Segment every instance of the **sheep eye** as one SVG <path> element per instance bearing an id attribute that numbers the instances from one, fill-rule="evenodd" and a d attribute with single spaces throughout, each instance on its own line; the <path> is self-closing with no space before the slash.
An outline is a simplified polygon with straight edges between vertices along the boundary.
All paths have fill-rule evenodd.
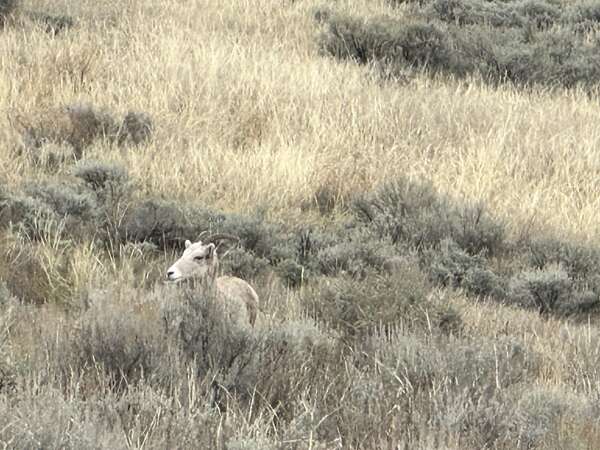
<path id="1" fill-rule="evenodd" d="M 195 256 L 193 259 L 197 261 L 199 261 L 205 259 L 205 256 Z"/>

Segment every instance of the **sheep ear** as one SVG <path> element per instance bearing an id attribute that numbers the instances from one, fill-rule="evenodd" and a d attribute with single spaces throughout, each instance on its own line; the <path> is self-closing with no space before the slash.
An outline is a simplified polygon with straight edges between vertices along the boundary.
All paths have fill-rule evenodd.
<path id="1" fill-rule="evenodd" d="M 215 244 L 212 243 L 207 246 L 207 248 L 208 252 L 206 256 L 209 258 L 211 258 L 214 256 L 215 252 Z"/>
<path id="2" fill-rule="evenodd" d="M 190 240 L 186 240 L 185 243 L 185 247 L 186 249 L 190 247 L 192 244 Z"/>

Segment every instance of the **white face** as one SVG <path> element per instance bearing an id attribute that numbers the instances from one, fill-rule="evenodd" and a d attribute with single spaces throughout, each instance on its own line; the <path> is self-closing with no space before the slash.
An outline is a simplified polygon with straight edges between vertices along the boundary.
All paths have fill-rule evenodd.
<path id="1" fill-rule="evenodd" d="M 200 241 L 192 244 L 188 239 L 185 243 L 185 249 L 183 254 L 167 271 L 166 277 L 168 281 L 176 282 L 191 278 L 200 278 L 205 277 L 210 270 L 214 268 L 216 253 L 214 244 L 209 244 L 205 245 Z"/>

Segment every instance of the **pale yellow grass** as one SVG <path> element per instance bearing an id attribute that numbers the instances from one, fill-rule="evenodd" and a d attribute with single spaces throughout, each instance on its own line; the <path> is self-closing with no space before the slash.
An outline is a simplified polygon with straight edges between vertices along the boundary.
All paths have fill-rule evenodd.
<path id="1" fill-rule="evenodd" d="M 525 311 L 521 308 L 501 307 L 494 303 L 476 302 L 466 299 L 459 293 L 447 292 L 443 295 L 449 296 L 449 303 L 460 309 L 466 334 L 494 339 L 509 337 L 516 339 L 524 345 L 530 353 L 537 356 L 539 365 L 539 376 L 537 381 L 540 385 L 551 386 L 589 396 L 596 393 L 600 387 L 593 375 L 597 369 L 597 362 L 600 355 L 597 345 L 599 337 L 597 323 L 575 324 L 554 318 L 541 316 L 536 311 Z"/>
<path id="2" fill-rule="evenodd" d="M 129 109 L 146 111 L 157 120 L 156 139 L 142 148 L 123 151 L 100 143 L 88 150 L 85 157 L 122 161 L 145 192 L 166 197 L 190 200 L 231 211 L 251 211 L 260 205 L 271 216 L 290 221 L 305 213 L 301 208 L 324 186 L 332 189 L 342 201 L 400 175 L 432 182 L 437 189 L 462 199 L 486 202 L 493 215 L 505 220 L 513 233 L 532 221 L 538 226 L 585 240 L 599 240 L 600 230 L 596 219 L 600 198 L 597 180 L 600 169 L 597 100 L 575 93 L 524 93 L 508 88 L 495 89 L 475 82 L 432 81 L 418 75 L 406 85 L 382 82 L 371 69 L 320 56 L 317 43 L 318 27 L 311 17 L 319 1 L 194 1 L 162 2 L 157 0 L 121 2 L 43 2 L 27 1 L 24 8 L 68 12 L 78 17 L 79 27 L 66 36 L 50 39 L 40 31 L 8 30 L 0 43 L 0 107 L 4 113 L 0 123 L 8 142 L 0 150 L 0 177 L 12 184 L 43 176 L 23 158 L 16 157 L 13 148 L 18 139 L 7 118 L 14 109 L 24 112 L 83 100 L 123 115 Z M 336 9 L 363 15 L 392 14 L 384 2 L 361 1 L 336 3 Z"/>

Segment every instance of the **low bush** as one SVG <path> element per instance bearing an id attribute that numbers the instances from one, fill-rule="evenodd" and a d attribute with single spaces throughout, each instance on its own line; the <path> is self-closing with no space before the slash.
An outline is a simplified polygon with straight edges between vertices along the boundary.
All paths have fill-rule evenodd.
<path id="1" fill-rule="evenodd" d="M 122 436 L 110 430 L 100 412 L 98 408 L 90 414 L 90 406 L 85 402 L 77 398 L 71 398 L 64 395 L 64 390 L 57 387 L 39 386 L 35 389 L 29 388 L 10 399 L 3 397 L 0 401 L 0 440 L 4 442 L 10 442 L 13 447 L 26 449 L 37 448 L 62 448 L 66 449 L 85 448 L 125 448 L 122 444 Z"/>
<path id="2" fill-rule="evenodd" d="M 431 281 L 441 286 L 460 287 L 476 295 L 494 297 L 501 300 L 505 294 L 505 288 L 503 280 L 488 269 L 486 259 L 480 255 L 472 255 L 466 252 L 452 240 L 443 240 L 438 248 L 424 251 L 421 264 L 428 273 Z"/>
<path id="3" fill-rule="evenodd" d="M 161 313 L 168 333 L 175 336 L 184 354 L 191 360 L 197 361 L 200 379 L 210 375 L 228 374 L 234 372 L 250 362 L 252 355 L 252 349 L 255 343 L 255 336 L 247 323 L 243 323 L 243 318 L 234 311 L 229 311 L 225 303 L 220 301 L 208 290 L 200 286 L 189 286 L 173 287 L 178 288 L 177 302 L 170 302 L 164 305 Z"/>
<path id="4" fill-rule="evenodd" d="M 283 323 L 272 327 L 257 334 L 250 363 L 244 366 L 235 379 L 236 391 L 249 393 L 256 392 L 259 402 L 265 402 L 269 409 L 276 411 L 279 419 L 287 423 L 297 415 L 295 408 L 296 401 L 311 392 L 318 392 L 318 388 L 313 381 L 317 379 L 324 381 L 328 378 L 332 379 L 341 360 L 341 349 L 336 337 L 326 335 L 310 320 L 297 320 Z"/>
<path id="5" fill-rule="evenodd" d="M 347 235 L 343 241 L 334 244 L 320 249 L 309 266 L 316 268 L 319 274 L 334 276 L 340 273 L 346 273 L 359 278 L 365 277 L 368 272 L 374 269 L 381 269 L 385 261 L 397 253 L 397 248 L 385 239 L 377 239 L 371 233 L 360 230 L 352 231 L 349 230 Z"/>
<path id="6" fill-rule="evenodd" d="M 389 237 L 393 243 L 407 242 L 416 247 L 426 247 L 436 244 L 449 234 L 447 215 L 449 208 L 435 193 L 431 185 L 414 183 L 406 179 L 401 178 L 392 182 L 388 182 L 373 192 L 359 196 L 355 199 L 353 207 L 356 216 L 360 222 L 369 226 L 381 237 Z"/>
<path id="7" fill-rule="evenodd" d="M 341 332 L 348 337 L 359 336 L 397 327 L 418 332 L 456 332 L 460 327 L 460 319 L 450 307 L 427 295 L 430 289 L 426 277 L 419 269 L 417 264 L 407 263 L 406 268 L 396 275 L 390 276 L 371 274 L 362 280 L 357 280 L 352 277 L 345 276 L 334 279 L 325 278 L 304 290 L 302 301 L 307 314 L 325 322 L 330 327 Z"/>
<path id="8" fill-rule="evenodd" d="M 19 0 L 0 0 L 0 28 L 4 27 L 8 18 L 10 17 L 10 15 L 15 13 L 19 5 Z"/>
<path id="9" fill-rule="evenodd" d="M 512 2 L 487 2 L 476 0 L 433 1 L 417 14 L 422 17 L 401 19 L 377 18 L 366 21 L 345 17 L 333 16 L 327 19 L 325 29 L 318 42 L 324 53 L 340 59 L 350 59 L 361 64 L 376 62 L 384 73 L 402 72 L 402 68 L 423 70 L 431 74 L 442 73 L 452 77 L 475 75 L 492 84 L 511 83 L 520 87 L 544 86 L 550 88 L 571 88 L 580 87 L 590 92 L 595 92 L 600 75 L 597 43 L 588 39 L 577 30 L 583 24 L 575 24 L 564 16 L 556 17 L 560 10 L 556 5 L 532 0 L 516 5 Z M 573 16 L 593 16 L 593 12 L 588 12 Z M 551 26 L 556 20 L 561 26 Z"/>
<path id="10" fill-rule="evenodd" d="M 141 112 L 136 112 L 130 111 L 125 116 L 116 136 L 116 140 L 120 146 L 128 143 L 138 145 L 150 139 L 155 127 L 152 119 L 148 114 Z"/>
<path id="11" fill-rule="evenodd" d="M 590 284 L 596 274 L 600 272 L 600 250 L 590 246 L 579 245 L 556 239 L 549 238 L 532 241 L 527 247 L 526 252 L 529 262 L 534 268 L 542 270 L 548 267 L 559 265 L 565 270 L 571 279 L 580 284 Z"/>
<path id="12" fill-rule="evenodd" d="M 531 25 L 538 29 L 545 29 L 562 20 L 562 11 L 556 4 L 540 0 L 532 0 L 501 2 L 489 2 L 478 0 L 454 0 L 448 1 L 434 0 L 423 9 L 422 14 L 428 18 L 434 18 L 441 21 L 460 26 L 480 24 L 495 27 L 512 27 L 525 28 Z"/>
<path id="13" fill-rule="evenodd" d="M 32 242 L 21 236 L 12 234 L 3 238 L 2 242 L 4 251 L 0 255 L 0 280 L 4 281 L 10 293 L 23 302 L 38 304 L 52 303 L 63 304 L 67 303 L 73 291 L 73 285 L 70 275 L 70 244 L 53 236 L 53 247 L 36 242 Z"/>
<path id="14" fill-rule="evenodd" d="M 53 234 L 61 227 L 60 218 L 52 209 L 52 208 L 39 199 L 28 196 L 21 193 L 14 193 L 2 188 L 0 191 L 0 224 L 3 228 L 12 227 L 16 229 L 31 239 L 35 240 L 39 240 Z"/>
<path id="15" fill-rule="evenodd" d="M 123 166 L 92 160 L 87 160 L 78 164 L 73 170 L 73 175 L 81 180 L 105 202 L 115 196 L 115 192 L 120 197 L 130 190 L 130 183 L 127 170 Z"/>
<path id="16" fill-rule="evenodd" d="M 407 443 L 423 442 L 419 436 L 407 436 L 406 429 L 397 425 L 404 423 L 428 424 L 419 432 L 434 437 L 438 443 L 452 442 L 452 436 L 458 436 L 462 443 L 461 448 L 505 448 L 501 445 L 515 442 L 510 429 L 515 403 L 520 396 L 521 386 L 538 376 L 539 358 L 520 342 L 509 338 L 481 340 L 446 338 L 442 341 L 400 332 L 386 337 L 371 337 L 361 342 L 355 350 L 355 364 L 349 368 L 348 383 L 323 395 L 323 402 L 327 411 L 336 411 L 326 422 L 326 427 L 336 429 L 344 445 L 354 448 L 371 448 L 366 443 L 381 445 L 402 440 Z M 395 407 L 399 408 L 394 415 L 388 413 Z"/>
<path id="17" fill-rule="evenodd" d="M 50 15 L 45 13 L 33 12 L 28 12 L 27 15 L 29 19 L 43 27 L 46 32 L 47 33 L 53 36 L 60 34 L 74 27 L 75 21 L 72 17 L 65 15 Z"/>
<path id="18" fill-rule="evenodd" d="M 311 276 L 308 270 L 302 265 L 291 259 L 286 259 L 278 264 L 277 269 L 276 267 L 277 272 L 281 278 L 288 287 L 298 287 L 304 284 Z"/>
<path id="19" fill-rule="evenodd" d="M 84 150 L 97 140 L 104 140 L 121 144 L 139 144 L 149 139 L 154 129 L 153 121 L 147 113 L 135 112 L 129 112 L 121 122 L 107 111 L 83 103 L 69 105 L 58 108 L 51 108 L 31 114 L 18 116 L 16 120 L 20 128 L 25 146 L 29 151 L 35 153 L 46 143 L 67 144 L 72 148 L 74 159 L 80 159 L 83 155 Z M 56 31 L 59 24 L 55 23 L 51 26 Z"/>
<path id="20" fill-rule="evenodd" d="M 311 321 L 301 321 L 272 326 L 268 329 L 253 329 L 237 320 L 232 312 L 228 312 L 226 307 L 206 290 L 186 290 L 178 303 L 170 303 L 163 308 L 163 315 L 168 333 L 176 338 L 185 355 L 196 363 L 199 379 L 212 379 L 216 381 L 215 403 L 224 408 L 227 395 L 236 397 L 246 402 L 254 401 L 265 402 L 275 411 L 280 419 L 289 420 L 292 416 L 294 400 L 311 387 L 314 380 L 329 365 L 334 366 L 339 363 L 336 341 L 323 335 Z"/>
<path id="21" fill-rule="evenodd" d="M 578 410 L 577 399 L 564 393 L 553 392 L 544 388 L 537 388 L 523 394 L 511 420 L 511 433 L 519 444 L 516 448 L 521 449 L 538 448 L 543 442 L 560 442 L 561 424 L 569 417 L 577 421 L 584 419 Z"/>
<path id="22" fill-rule="evenodd" d="M 234 235 L 240 239 L 240 245 L 248 251 L 260 258 L 264 258 L 272 264 L 275 264 L 294 255 L 294 249 L 291 245 L 292 241 L 291 236 L 282 225 L 271 223 L 264 219 L 263 214 L 259 211 L 251 216 L 244 216 L 236 214 L 224 215 L 220 215 L 212 214 L 216 218 L 211 221 L 216 225 L 212 226 L 214 232 L 223 232 Z M 210 228 L 206 227 L 203 231 Z"/>
<path id="23" fill-rule="evenodd" d="M 458 69 L 460 63 L 453 55 L 453 49 L 444 32 L 434 25 L 423 23 L 406 23 L 384 18 L 369 22 L 337 16 L 332 16 L 325 23 L 325 29 L 320 36 L 319 42 L 321 50 L 326 54 L 342 59 L 348 59 L 364 65 L 375 60 L 399 63 L 417 68 L 425 68 L 434 71 L 440 68 L 452 67 Z"/>
<path id="24" fill-rule="evenodd" d="M 555 267 L 542 270 L 523 272 L 517 275 L 511 279 L 509 289 L 509 301 L 523 307 L 536 309 L 541 313 L 548 313 L 557 310 L 559 306 L 568 302 L 574 294 L 573 285 L 572 281 L 568 274 L 560 267 Z"/>
<path id="25" fill-rule="evenodd" d="M 255 278 L 266 270 L 269 264 L 265 258 L 258 257 L 243 249 L 236 248 L 229 251 L 225 257 L 220 259 L 220 264 L 224 273 L 236 276 L 246 280 L 250 280 Z"/>
<path id="26" fill-rule="evenodd" d="M 429 17 L 433 17 L 441 21 L 460 26 L 479 24 L 484 24 L 497 27 L 513 27 L 522 25 L 522 19 L 513 8 L 509 7 L 504 2 L 489 2 L 478 0 L 435 0 L 428 4 L 426 9 L 423 14 Z"/>
<path id="27" fill-rule="evenodd" d="M 30 184 L 24 188 L 24 193 L 31 198 L 41 202 L 47 206 L 57 216 L 63 219 L 72 219 L 72 221 L 87 222 L 94 221 L 97 211 L 97 204 L 92 194 L 76 187 L 77 186 L 64 183 L 39 183 L 35 184 Z M 73 222 L 71 226 L 76 225 Z"/>
<path id="28" fill-rule="evenodd" d="M 158 314 L 152 315 L 151 305 L 146 305 L 147 315 L 135 310 L 133 303 L 117 296 L 123 295 L 111 289 L 89 293 L 87 301 L 88 309 L 80 315 L 64 348 L 59 349 L 63 359 L 60 368 L 66 378 L 72 371 L 84 374 L 88 379 L 97 377 L 94 382 L 102 385 L 107 383 L 111 390 L 121 391 L 141 381 L 162 383 L 170 371 L 175 354 L 169 340 L 160 324 Z"/>
<path id="29" fill-rule="evenodd" d="M 403 178 L 386 183 L 372 193 L 357 197 L 354 203 L 354 210 L 359 223 L 365 224 L 381 237 L 389 237 L 393 243 L 406 243 L 413 247 L 420 249 L 436 247 L 444 239 L 453 239 L 462 249 L 471 254 L 485 253 L 490 256 L 498 254 L 505 250 L 505 228 L 503 224 L 492 219 L 481 204 L 475 205 L 458 205 L 436 193 L 430 185 L 411 182 Z"/>
<path id="30" fill-rule="evenodd" d="M 119 233 L 121 240 L 139 242 L 151 242 L 160 248 L 183 247 L 183 243 L 190 238 L 194 239 L 194 226 L 191 222 L 182 208 L 173 202 L 160 199 L 147 199 L 129 207 L 123 219 L 119 224 Z"/>

